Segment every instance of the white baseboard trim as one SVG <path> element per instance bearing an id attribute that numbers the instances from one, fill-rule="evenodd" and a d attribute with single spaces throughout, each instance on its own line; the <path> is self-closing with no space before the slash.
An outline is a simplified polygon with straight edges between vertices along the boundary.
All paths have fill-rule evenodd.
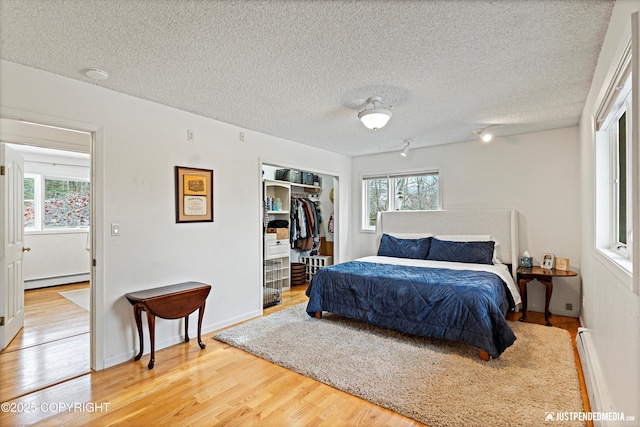
<path id="1" fill-rule="evenodd" d="M 81 282 L 90 281 L 90 273 L 86 273 L 82 274 L 77 274 L 54 277 L 38 279 L 25 280 L 24 285 L 25 290 L 42 288 L 47 287 Z"/>
<path id="2" fill-rule="evenodd" d="M 579 316 L 577 310 L 572 311 L 564 309 L 557 307 L 549 307 L 549 310 L 552 314 L 552 318 L 551 316 L 550 321 L 553 325 L 553 315 L 557 315 L 569 317 L 578 318 Z M 527 311 L 531 311 L 535 312 L 544 313 L 544 304 L 541 305 L 537 304 L 528 304 Z M 521 312 L 521 307 L 520 310 Z"/>
<path id="3" fill-rule="evenodd" d="M 257 310 L 233 318 L 211 324 L 202 324 L 202 336 L 210 333 L 262 315 L 262 311 Z M 115 355 L 104 360 L 102 364 L 104 369 L 126 362 L 131 361 L 139 348 L 136 331 L 135 336 L 135 349 Z M 181 334 L 156 342 L 155 349 L 157 353 L 160 350 L 177 344 L 184 343 L 184 337 L 182 333 Z M 195 320 L 190 317 L 189 330 L 190 343 L 193 342 L 197 343 L 197 310 Z M 145 342 L 145 349 L 143 356 L 148 355 L 150 351 L 148 327 L 143 315 L 143 331 Z M 156 353 L 156 363 L 160 363 Z M 144 358 L 146 365 L 149 360 Z M 184 330 L 184 324 L 180 325 Z M 135 333 L 135 323 L 133 326 Z"/>
<path id="4" fill-rule="evenodd" d="M 591 412 L 613 412 L 611 400 L 604 381 L 604 376 L 599 363 L 589 329 L 580 327 L 576 339 L 576 343 L 584 376 L 591 408 Z M 610 421 L 602 420 L 594 420 L 594 427 L 604 427 L 613 426 Z"/>

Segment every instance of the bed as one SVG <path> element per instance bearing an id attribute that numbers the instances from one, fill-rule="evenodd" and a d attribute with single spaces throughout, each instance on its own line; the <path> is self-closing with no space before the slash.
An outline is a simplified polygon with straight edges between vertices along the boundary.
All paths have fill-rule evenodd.
<path id="1" fill-rule="evenodd" d="M 325 311 L 408 333 L 423 336 L 459 341 L 478 348 L 483 361 L 498 357 L 517 339 L 505 318 L 507 311 L 515 309 L 521 302 L 514 278 L 513 265 L 517 265 L 517 212 L 506 209 L 471 209 L 450 211 L 405 211 L 381 213 L 378 218 L 375 256 L 369 256 L 323 268 L 316 272 L 306 292 L 309 299 L 306 311 L 309 315 L 320 319 Z"/>

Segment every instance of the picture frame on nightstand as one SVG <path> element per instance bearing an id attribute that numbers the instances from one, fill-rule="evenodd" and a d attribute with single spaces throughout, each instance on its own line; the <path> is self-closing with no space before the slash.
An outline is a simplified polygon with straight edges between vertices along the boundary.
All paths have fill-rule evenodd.
<path id="1" fill-rule="evenodd" d="M 554 255 L 549 253 L 545 253 L 542 258 L 541 263 L 541 268 L 546 269 L 553 269 L 554 267 L 555 261 L 555 257 Z"/>
<path id="2" fill-rule="evenodd" d="M 570 269 L 570 261 L 568 258 L 556 257 L 555 260 L 555 269 L 558 270 L 565 271 L 569 271 Z"/>

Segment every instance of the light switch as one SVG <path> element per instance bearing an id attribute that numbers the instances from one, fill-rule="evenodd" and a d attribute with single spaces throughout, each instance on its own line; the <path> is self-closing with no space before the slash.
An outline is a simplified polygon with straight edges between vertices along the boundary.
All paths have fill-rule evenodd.
<path id="1" fill-rule="evenodd" d="M 111 223 L 111 235 L 114 236 L 119 236 L 120 234 L 120 230 L 119 223 Z"/>

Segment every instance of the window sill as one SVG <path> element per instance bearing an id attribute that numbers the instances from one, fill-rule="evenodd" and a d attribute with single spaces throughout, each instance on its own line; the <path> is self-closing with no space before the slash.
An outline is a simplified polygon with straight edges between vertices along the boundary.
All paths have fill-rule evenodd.
<path id="1" fill-rule="evenodd" d="M 632 289 L 632 277 L 633 266 L 632 261 L 607 248 L 596 248 L 595 254 L 602 264 L 622 282 Z"/>
<path id="2" fill-rule="evenodd" d="M 60 234 L 67 234 L 84 233 L 88 233 L 91 228 L 87 227 L 85 228 L 66 228 L 47 230 L 25 230 L 25 235 L 39 235 Z"/>

